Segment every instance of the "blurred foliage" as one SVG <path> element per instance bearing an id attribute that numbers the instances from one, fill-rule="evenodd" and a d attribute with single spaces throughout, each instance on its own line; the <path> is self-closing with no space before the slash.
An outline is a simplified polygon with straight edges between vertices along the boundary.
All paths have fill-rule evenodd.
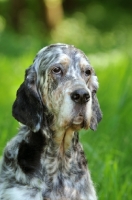
<path id="1" fill-rule="evenodd" d="M 11 5 L 8 0 L 0 0 L 0 154 L 2 154 L 5 145 L 17 132 L 18 123 L 11 117 L 11 107 L 14 100 L 17 89 L 23 80 L 25 69 L 31 65 L 37 51 L 44 46 L 51 43 L 60 42 L 72 44 L 81 49 L 87 54 L 94 68 L 99 79 L 100 87 L 97 94 L 103 113 L 103 119 L 96 132 L 90 131 L 81 131 L 80 138 L 83 144 L 89 163 L 89 167 L 96 186 L 99 199 L 115 200 L 131 200 L 132 192 L 132 186 L 131 182 L 132 176 L 132 161 L 131 157 L 132 147 L 131 143 L 132 137 L 132 118 L 131 114 L 132 106 L 132 86 L 131 82 L 132 78 L 132 27 L 131 0 L 124 1 L 120 0 L 107 2 L 103 0 L 96 2 L 84 0 L 65 0 L 62 5 L 64 15 L 60 22 L 53 28 L 49 29 L 44 23 L 42 16 L 42 9 L 40 13 L 40 6 L 37 1 L 26 1 L 26 8 L 21 15 L 20 22 L 21 28 L 19 33 L 16 33 L 9 20 L 10 16 L 9 11 Z"/>

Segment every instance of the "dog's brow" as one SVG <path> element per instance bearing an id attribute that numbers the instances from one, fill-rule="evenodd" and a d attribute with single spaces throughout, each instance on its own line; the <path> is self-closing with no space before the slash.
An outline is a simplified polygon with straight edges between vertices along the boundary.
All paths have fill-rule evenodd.
<path id="1" fill-rule="evenodd" d="M 82 58 L 81 57 L 79 64 L 79 65 L 81 69 L 85 69 L 87 67 L 91 68 L 90 64 L 86 59 Z"/>
<path id="2" fill-rule="evenodd" d="M 59 61 L 61 64 L 66 66 L 70 64 L 71 60 L 70 57 L 65 54 L 64 54 L 60 56 L 60 60 Z"/>

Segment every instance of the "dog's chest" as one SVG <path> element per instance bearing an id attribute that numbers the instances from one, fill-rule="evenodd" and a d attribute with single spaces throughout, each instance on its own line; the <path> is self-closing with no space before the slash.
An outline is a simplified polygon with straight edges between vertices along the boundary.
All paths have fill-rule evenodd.
<path id="1" fill-rule="evenodd" d="M 60 159 L 55 158 L 55 159 L 48 160 L 50 159 L 45 159 L 43 166 L 44 166 L 43 171 L 44 172 L 43 179 L 44 184 L 42 186 L 42 195 L 44 199 L 45 200 L 70 200 L 68 199 L 77 200 L 85 200 L 87 199 L 88 187 L 88 179 L 87 170 L 86 170 L 79 168 L 77 161 L 75 158 L 69 159 L 68 160 L 64 159 L 62 161 L 61 157 Z"/>

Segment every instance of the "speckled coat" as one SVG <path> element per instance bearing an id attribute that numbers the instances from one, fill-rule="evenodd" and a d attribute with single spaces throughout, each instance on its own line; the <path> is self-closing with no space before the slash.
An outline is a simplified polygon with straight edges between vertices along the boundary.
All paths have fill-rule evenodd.
<path id="1" fill-rule="evenodd" d="M 0 200 L 72 200 L 97 200 L 96 194 L 87 165 L 82 146 L 79 142 L 78 130 L 91 128 L 92 130 L 96 130 L 98 124 L 102 117 L 96 94 L 98 87 L 98 81 L 94 71 L 84 53 L 73 46 L 64 44 L 54 44 L 40 50 L 31 66 L 26 72 L 24 81 L 18 90 L 16 99 L 13 105 L 13 115 L 21 124 L 19 132 L 6 146 L 1 163 L 0 176 Z"/>

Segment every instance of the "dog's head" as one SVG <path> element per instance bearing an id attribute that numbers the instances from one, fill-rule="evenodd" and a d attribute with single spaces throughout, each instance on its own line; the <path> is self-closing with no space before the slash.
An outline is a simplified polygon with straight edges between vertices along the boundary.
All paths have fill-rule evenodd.
<path id="1" fill-rule="evenodd" d="M 102 117 L 99 104 L 97 99 L 96 94 L 98 87 L 98 82 L 97 77 L 87 58 L 83 52 L 77 49 L 73 46 L 64 44 L 55 44 L 44 48 L 39 51 L 32 65 L 26 72 L 24 81 L 20 87 L 17 92 L 17 97 L 14 103 L 13 108 L 13 115 L 17 120 L 26 125 L 30 127 L 34 132 L 39 130 L 44 126 L 46 126 L 47 120 L 50 121 L 49 116 L 52 116 L 51 129 L 72 127 L 73 130 L 78 130 L 82 128 L 88 129 L 89 127 L 93 130 L 96 130 L 98 124 Z"/>

